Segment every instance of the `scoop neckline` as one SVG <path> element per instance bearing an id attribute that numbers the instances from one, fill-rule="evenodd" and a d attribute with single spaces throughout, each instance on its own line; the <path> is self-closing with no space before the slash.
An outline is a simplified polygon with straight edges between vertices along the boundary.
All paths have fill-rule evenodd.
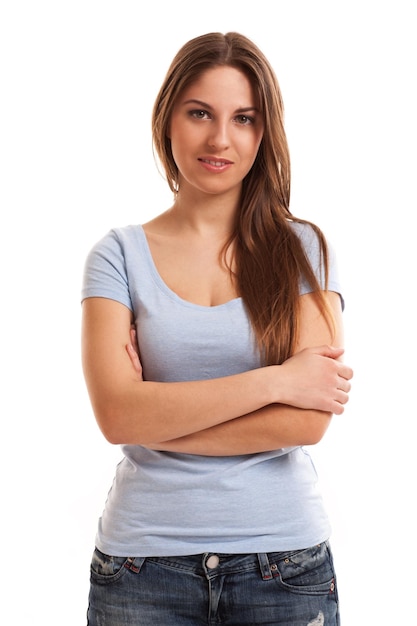
<path id="1" fill-rule="evenodd" d="M 181 297 L 167 285 L 161 276 L 157 268 L 152 255 L 146 233 L 142 225 L 138 224 L 138 231 L 142 238 L 147 261 L 153 278 L 157 286 L 167 295 L 172 299 L 181 304 L 188 307 L 206 311 L 213 311 L 238 305 L 241 305 L 242 301 L 241 295 L 220 304 L 211 306 L 198 304 L 185 299 Z"/>

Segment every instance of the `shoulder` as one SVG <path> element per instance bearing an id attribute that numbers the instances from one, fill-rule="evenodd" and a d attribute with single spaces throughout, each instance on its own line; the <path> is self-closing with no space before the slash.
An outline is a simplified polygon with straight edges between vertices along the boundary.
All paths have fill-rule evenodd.
<path id="1" fill-rule="evenodd" d="M 130 302 L 128 285 L 129 281 L 128 272 L 128 265 L 132 262 L 132 258 L 140 248 L 138 242 L 141 237 L 142 230 L 140 226 L 127 226 L 112 229 L 98 241 L 94 245 L 87 256 L 84 267 L 82 293 L 82 298 L 97 296 L 107 297 L 118 300 L 129 306 Z"/>
<path id="2" fill-rule="evenodd" d="M 143 235 L 143 231 L 141 225 L 129 225 L 127 226 L 113 228 L 109 231 L 96 242 L 91 249 L 87 257 L 87 263 L 91 263 L 94 259 L 111 262 L 123 258 L 128 254 L 130 249 L 134 249 L 138 247 L 138 243 Z"/>
<path id="3" fill-rule="evenodd" d="M 310 261 L 318 265 L 322 264 L 324 256 L 326 255 L 330 266 L 334 263 L 336 263 L 336 257 L 333 245 L 318 226 L 308 221 L 290 221 L 290 227 L 300 240 L 306 254 Z"/>
<path id="4" fill-rule="evenodd" d="M 309 222 L 302 222 L 291 221 L 290 224 L 293 231 L 298 237 L 303 247 L 305 254 L 316 277 L 320 285 L 324 288 L 326 284 L 328 289 L 336 292 L 341 293 L 338 266 L 336 254 L 332 244 L 317 226 Z M 301 293 L 306 293 L 310 290 L 303 276 L 301 283 Z M 327 281 L 325 268 L 327 265 Z"/>
<path id="5" fill-rule="evenodd" d="M 108 231 L 95 245 L 92 249 L 103 248 L 120 248 L 127 247 L 132 244 L 134 244 L 140 239 L 143 234 L 143 229 L 141 225 L 129 225 L 121 227 L 115 227 Z"/>
<path id="6" fill-rule="evenodd" d="M 320 235 L 325 242 L 326 240 L 322 232 L 318 227 L 311 223 L 306 221 L 291 221 L 289 223 L 291 229 L 297 236 L 301 242 L 306 252 L 311 251 L 318 251 L 321 246 Z"/>

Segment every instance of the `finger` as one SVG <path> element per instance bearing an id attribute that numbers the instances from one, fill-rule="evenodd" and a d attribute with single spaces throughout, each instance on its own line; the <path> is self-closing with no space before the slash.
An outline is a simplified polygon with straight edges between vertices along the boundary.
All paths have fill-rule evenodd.
<path id="1" fill-rule="evenodd" d="M 334 359 L 336 359 L 343 355 L 344 351 L 344 348 L 327 345 L 324 345 L 313 348 L 313 352 L 322 356 L 328 357 Z"/>
<path id="2" fill-rule="evenodd" d="M 345 365 L 341 365 L 340 369 L 338 371 L 338 375 L 342 378 L 349 380 L 353 378 L 353 371 L 350 367 Z"/>
<path id="3" fill-rule="evenodd" d="M 338 385 L 338 389 L 346 393 L 349 393 L 351 389 L 351 383 L 346 379 L 342 377 L 341 376 Z"/>
<path id="4" fill-rule="evenodd" d="M 346 393 L 340 390 L 338 390 L 334 398 L 332 412 L 337 415 L 341 415 L 344 411 L 345 409 L 345 405 L 348 403 L 349 399 L 349 395 Z"/>
<path id="5" fill-rule="evenodd" d="M 130 329 L 130 338 L 133 346 L 137 345 L 137 337 L 136 330 L 134 326 L 133 325 Z"/>
<path id="6" fill-rule="evenodd" d="M 142 370 L 142 369 L 138 354 L 134 347 L 130 344 L 126 344 L 126 350 L 134 368 L 138 374 L 141 374 Z"/>
<path id="7" fill-rule="evenodd" d="M 343 414 L 344 410 L 344 405 L 335 401 L 334 404 L 333 408 L 331 410 L 332 413 L 336 415 L 340 415 Z"/>

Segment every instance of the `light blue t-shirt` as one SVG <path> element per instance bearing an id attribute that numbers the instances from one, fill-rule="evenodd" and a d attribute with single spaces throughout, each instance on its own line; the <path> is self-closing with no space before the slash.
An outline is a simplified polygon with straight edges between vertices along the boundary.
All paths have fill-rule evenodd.
<path id="1" fill-rule="evenodd" d="M 265 552 L 300 549 L 322 542 L 329 537 L 330 527 L 317 486 L 317 476 L 309 453 L 301 447 L 281 449 L 265 453 L 225 457 L 213 457 L 154 451 L 138 445 L 122 445 L 123 459 L 119 464 L 98 527 L 96 545 L 104 553 L 116 556 L 172 556 L 210 552 L 233 553 Z M 222 305 L 209 307 L 194 304 L 180 298 L 163 281 L 154 264 L 143 228 L 139 224 L 112 230 L 94 246 L 86 261 L 82 297 L 105 297 L 121 302 L 134 313 L 144 379 L 163 382 L 198 380 L 225 376 L 260 367 L 260 359 L 242 299 L 236 298 Z M 317 236 L 308 225 L 292 224 L 303 243 L 318 278 L 323 284 Z M 334 256 L 331 252 L 328 289 L 341 293 Z M 300 295 L 312 290 L 300 279 Z"/>

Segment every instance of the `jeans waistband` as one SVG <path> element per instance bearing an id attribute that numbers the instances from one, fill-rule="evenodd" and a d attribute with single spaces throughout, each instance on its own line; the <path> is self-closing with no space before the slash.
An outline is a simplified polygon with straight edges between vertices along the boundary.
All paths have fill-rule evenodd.
<path id="1" fill-rule="evenodd" d="M 139 557 L 128 559 L 125 566 L 134 571 L 139 571 L 145 561 L 157 563 L 174 569 L 191 572 L 198 575 L 211 576 L 222 574 L 236 573 L 258 569 L 264 580 L 272 579 L 272 574 L 268 554 L 264 553 L 242 554 L 226 554 L 211 552 L 202 554 L 189 556 L 155 557 Z"/>
<path id="2" fill-rule="evenodd" d="M 124 566 L 137 574 L 145 561 L 156 563 L 170 568 L 203 576 L 210 577 L 221 574 L 240 573 L 257 569 L 264 580 L 269 580 L 277 575 L 279 561 L 287 562 L 289 557 L 300 554 L 302 559 L 304 553 L 312 550 L 317 551 L 326 550 L 327 541 L 314 547 L 304 550 L 264 553 L 230 554 L 211 552 L 201 554 L 184 556 L 142 557 L 128 558 Z"/>

